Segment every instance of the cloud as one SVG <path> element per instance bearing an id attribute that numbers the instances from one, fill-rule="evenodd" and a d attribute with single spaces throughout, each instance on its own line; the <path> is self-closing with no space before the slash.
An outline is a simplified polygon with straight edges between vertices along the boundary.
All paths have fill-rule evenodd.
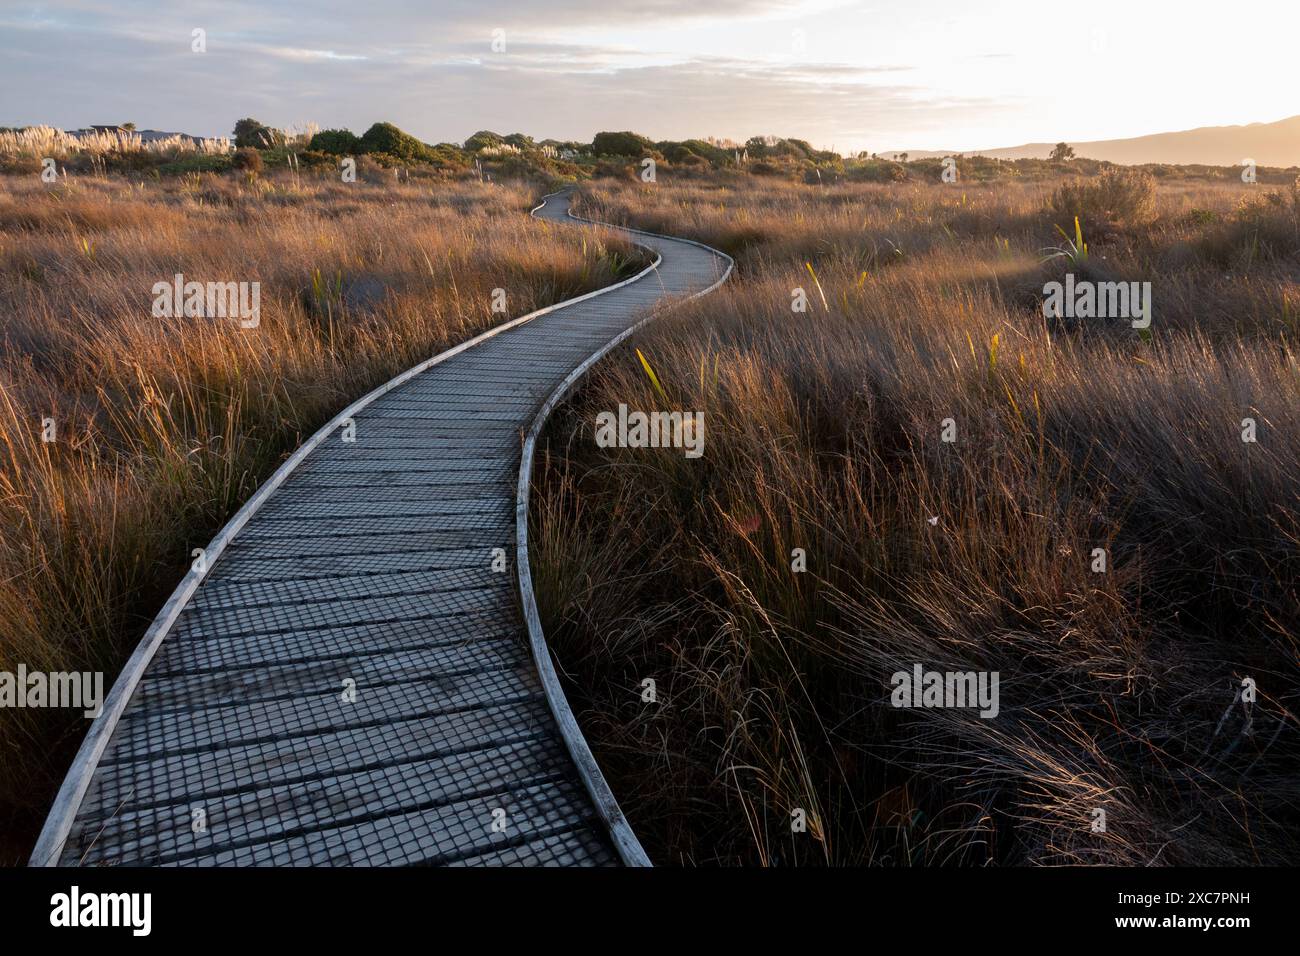
<path id="1" fill-rule="evenodd" d="M 649 0 L 525 0 L 364 0 L 201 0 L 180 5 L 161 0 L 64 0 L 15 8 L 0 18 L 0 24 L 17 29 L 62 29 L 161 37 L 201 27 L 214 34 L 266 41 L 267 36 L 298 40 L 290 46 L 315 49 L 333 45 L 316 43 L 316 38 L 346 36 L 354 45 L 387 44 L 397 36 L 415 44 L 422 36 L 430 43 L 489 37 L 493 28 L 522 33 L 645 24 L 662 25 L 704 20 L 737 21 L 796 17 L 842 4 L 845 0 Z"/>
<path id="2" fill-rule="evenodd" d="M 435 7 L 424 0 L 287 0 L 275 4 L 245 0 L 204 0 L 178 7 L 146 0 L 72 0 L 12 10 L 0 16 L 0 104 L 11 122 L 72 126 L 119 120 L 207 135 L 226 133 L 237 117 L 251 114 L 271 123 L 315 122 L 363 128 L 378 118 L 391 119 L 429 140 L 459 139 L 484 126 L 583 139 L 601 127 L 637 127 L 654 136 L 729 134 L 784 129 L 822 141 L 815 127 L 849 111 L 856 117 L 879 113 L 906 92 L 877 86 L 868 97 L 860 88 L 905 68 L 800 61 L 790 56 L 705 56 L 625 42 L 590 43 L 590 29 L 728 18 L 732 21 L 793 17 L 836 6 L 836 2 L 772 0 L 649 0 L 620 4 L 582 0 L 512 3 L 495 0 L 441 0 Z M 207 53 L 191 53 L 189 32 L 199 26 L 207 32 Z M 490 32 L 498 26 L 507 31 L 507 53 L 493 53 Z"/>
<path id="3" fill-rule="evenodd" d="M 395 122 L 428 141 L 462 140 L 476 129 L 518 130 L 540 137 L 585 139 L 602 128 L 633 128 L 659 139 L 708 134 L 740 138 L 765 132 L 792 135 L 847 150 L 905 141 L 950 140 L 951 129 L 1006 115 L 1011 97 L 944 94 L 929 81 L 921 52 L 898 54 L 887 30 L 906 30 L 906 15 L 897 8 L 875 9 L 862 0 L 599 0 L 192 0 L 184 4 L 152 0 L 61 0 L 7 7 L 0 14 L 0 114 L 7 123 L 75 126 L 131 120 L 143 126 L 208 135 L 228 134 L 236 118 L 250 115 L 282 127 L 310 121 L 362 131 L 377 119 Z M 191 29 L 207 31 L 207 53 L 191 53 Z M 492 30 L 506 30 L 507 51 L 492 52 Z M 791 36 L 806 33 L 807 52 L 796 53 Z M 897 60 L 916 53 L 918 63 Z"/>
<path id="4" fill-rule="evenodd" d="M 331 60 L 366 60 L 370 57 L 357 54 L 340 54 L 332 50 L 317 50 L 283 47 L 260 47 L 261 51 L 268 55 L 293 60 L 312 60 L 316 59 Z"/>

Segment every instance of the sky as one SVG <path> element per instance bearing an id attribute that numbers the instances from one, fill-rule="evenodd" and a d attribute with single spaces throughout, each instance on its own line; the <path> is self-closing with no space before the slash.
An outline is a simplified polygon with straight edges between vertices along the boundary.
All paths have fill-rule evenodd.
<path id="1" fill-rule="evenodd" d="M 602 129 L 631 129 L 653 138 L 793 136 L 845 153 L 906 148 L 967 150 L 1042 141 L 1107 139 L 1204 126 L 1268 122 L 1300 113 L 1294 48 L 1300 32 L 1300 0 L 1266 0 L 1237 4 L 1203 0 L 1088 0 L 1084 4 L 1029 0 L 532 0 L 62 0 L 46 3 L 0 0 L 0 126 L 51 125 L 68 129 L 115 122 L 201 135 L 226 135 L 244 115 L 278 127 L 365 128 L 385 119 L 430 142 L 462 141 L 479 129 L 585 142 Z M 205 51 L 195 52 L 194 30 L 204 30 Z"/>

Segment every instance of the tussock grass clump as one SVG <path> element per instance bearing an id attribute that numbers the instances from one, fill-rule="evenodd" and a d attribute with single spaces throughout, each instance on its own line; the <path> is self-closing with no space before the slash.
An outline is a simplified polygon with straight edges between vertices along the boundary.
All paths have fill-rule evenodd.
<path id="1" fill-rule="evenodd" d="M 1156 179 L 1150 174 L 1140 170 L 1110 169 L 1091 179 L 1079 178 L 1063 184 L 1052 193 L 1047 206 L 1059 225 L 1067 228 L 1077 216 L 1090 228 L 1108 228 L 1139 225 L 1149 222 L 1155 215 Z"/>
<path id="2" fill-rule="evenodd" d="M 243 147 L 237 149 L 231 158 L 231 167 L 251 175 L 255 176 L 261 172 L 264 164 L 260 152 L 252 148 Z"/>
<path id="3" fill-rule="evenodd" d="M 10 182 L 0 204 L 0 559 L 0 671 L 106 671 L 107 686 L 188 565 L 190 549 L 203 546 L 286 455 L 348 402 L 408 367 L 504 319 L 491 312 L 492 289 L 506 289 L 511 316 L 602 286 L 639 267 L 641 255 L 623 241 L 556 227 L 525 216 L 536 194 L 523 185 L 356 184 L 271 176 L 250 183 L 206 176 L 151 186 L 110 178 L 48 186 L 32 180 Z M 0 863 L 22 860 L 87 724 L 78 712 L 3 708 L 0 716 Z M 221 319 L 154 318 L 152 287 L 178 273 L 190 281 L 261 282 L 261 323 L 253 330 Z M 55 422 L 56 441 L 41 440 L 46 418 Z"/>
<path id="4" fill-rule="evenodd" d="M 1222 221 L 1220 228 L 1210 231 L 1201 245 L 1213 260 L 1229 267 L 1248 268 L 1258 260 L 1295 262 L 1300 256 L 1300 181 L 1285 189 L 1273 190 L 1243 200 L 1231 216 Z"/>
<path id="5" fill-rule="evenodd" d="M 535 491 L 533 566 L 546 627 L 586 733 L 636 831 L 658 863 L 803 865 L 1088 864 L 1294 864 L 1300 857 L 1300 733 L 1295 712 L 1300 623 L 1300 362 L 1291 328 L 1247 316 L 1273 312 L 1281 274 L 1256 262 L 1238 298 L 1210 311 L 1195 298 L 1220 272 L 1194 256 L 1157 272 L 1154 334 L 1049 327 L 1025 290 L 1044 280 L 1042 194 L 1034 188 L 746 187 L 746 191 L 691 185 L 649 192 L 603 183 L 582 211 L 736 247 L 738 272 L 729 285 L 649 327 L 602 364 L 548 432 Z M 1149 244 L 1090 238 L 1089 257 L 1120 274 L 1154 268 L 1169 243 L 1194 241 L 1188 206 L 1230 215 L 1239 197 L 1233 186 L 1161 187 Z M 705 453 L 693 461 L 674 449 L 598 449 L 592 436 L 596 413 L 619 407 L 704 411 Z M 1000 713 L 990 720 L 968 709 L 895 709 L 890 677 L 919 664 L 927 670 L 999 672 Z M 808 287 L 810 311 L 791 312 L 793 287 Z M 635 348 L 653 365 L 664 396 L 644 376 Z M 656 681 L 658 703 L 642 701 L 645 679 Z M 1241 441 L 1246 418 L 1257 423 L 1257 442 Z M 1093 832 L 1094 810 L 1106 810 L 1106 831 Z M 1258 698 L 1242 700 L 1243 679 L 1252 678 Z M 795 811 L 807 818 L 807 833 L 791 832 Z M 729 242 L 742 229 L 761 236 L 742 245 Z M 951 418 L 956 441 L 940 438 Z"/>

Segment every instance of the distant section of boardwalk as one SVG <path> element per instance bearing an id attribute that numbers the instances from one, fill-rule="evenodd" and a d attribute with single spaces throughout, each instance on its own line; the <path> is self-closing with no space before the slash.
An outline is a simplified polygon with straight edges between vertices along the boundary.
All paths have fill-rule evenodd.
<path id="1" fill-rule="evenodd" d="M 685 241 L 639 234 L 636 239 L 661 259 L 635 279 L 520 320 L 421 365 L 349 407 L 294 454 L 206 549 L 206 567 L 191 570 L 128 662 L 67 777 L 31 860 L 35 865 L 638 865 L 647 861 L 581 738 L 545 652 L 525 560 L 519 567 L 533 438 L 562 391 L 617 337 L 671 298 L 699 294 L 724 280 L 732 264 L 723 254 Z M 534 215 L 568 223 L 569 197 L 550 196 Z"/>

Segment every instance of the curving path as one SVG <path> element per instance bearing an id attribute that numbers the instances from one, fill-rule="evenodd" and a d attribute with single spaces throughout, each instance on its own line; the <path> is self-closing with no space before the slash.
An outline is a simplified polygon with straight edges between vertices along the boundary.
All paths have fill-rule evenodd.
<path id="1" fill-rule="evenodd" d="M 33 854 L 33 865 L 649 865 L 611 795 L 559 689 L 537 618 L 527 560 L 527 494 L 534 442 L 549 412 L 583 371 L 666 300 L 701 294 L 726 280 L 730 258 L 692 242 L 643 234 L 638 237 L 660 260 L 633 279 L 513 321 L 412 369 L 353 404 L 300 448 L 206 548 L 206 570 L 188 573 L 125 667 L 70 769 Z M 548 196 L 533 214 L 549 220 L 570 220 L 568 194 Z M 492 569 L 496 548 L 503 549 L 514 574 Z M 356 441 L 343 440 L 350 419 Z"/>

